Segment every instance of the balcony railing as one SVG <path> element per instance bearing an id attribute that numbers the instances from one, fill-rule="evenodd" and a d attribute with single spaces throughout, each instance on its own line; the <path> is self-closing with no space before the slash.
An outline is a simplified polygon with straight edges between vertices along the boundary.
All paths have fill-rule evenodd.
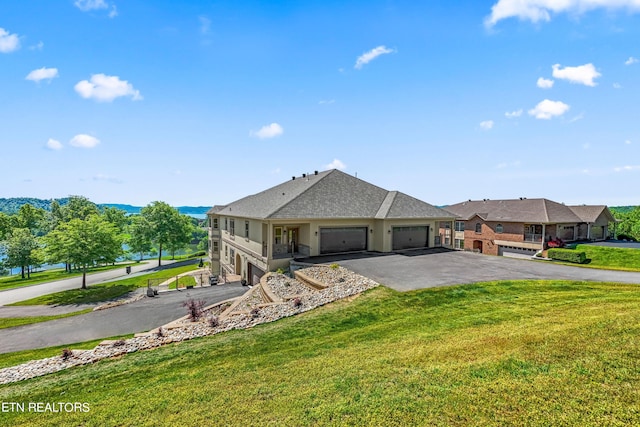
<path id="1" fill-rule="evenodd" d="M 542 234 L 533 234 L 525 233 L 524 236 L 524 242 L 532 242 L 541 243 L 542 241 Z"/>

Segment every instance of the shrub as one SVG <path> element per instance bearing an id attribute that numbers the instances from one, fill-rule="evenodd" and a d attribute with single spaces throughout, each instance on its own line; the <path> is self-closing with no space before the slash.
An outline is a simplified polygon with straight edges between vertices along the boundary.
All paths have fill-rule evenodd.
<path id="1" fill-rule="evenodd" d="M 217 316 L 213 316 L 208 318 L 208 323 L 210 327 L 214 328 L 219 326 L 220 322 L 219 323 L 219 319 Z"/>
<path id="2" fill-rule="evenodd" d="M 292 301 L 293 306 L 297 308 L 301 307 L 303 305 L 302 301 L 300 297 L 295 297 Z"/>
<path id="3" fill-rule="evenodd" d="M 335 263 L 332 263 L 330 266 L 331 269 L 337 269 L 339 268 L 339 264 Z"/>
<path id="4" fill-rule="evenodd" d="M 73 352 L 72 350 L 68 348 L 64 348 L 62 351 L 61 356 L 62 360 L 66 361 L 67 360 L 73 357 Z"/>
<path id="5" fill-rule="evenodd" d="M 260 313 L 260 309 L 258 307 L 254 307 L 250 312 L 251 317 L 256 318 L 258 317 Z"/>
<path id="6" fill-rule="evenodd" d="M 285 272 L 285 270 L 281 268 L 278 268 L 276 271 L 277 274 L 284 274 Z"/>
<path id="7" fill-rule="evenodd" d="M 580 264 L 585 263 L 587 259 L 584 251 L 579 251 L 568 249 L 559 249 L 556 248 L 548 250 L 548 257 L 549 257 L 555 260 L 565 261 Z"/>
<path id="8" fill-rule="evenodd" d="M 207 302 L 203 300 L 195 300 L 190 298 L 182 304 L 187 308 L 188 315 L 191 321 L 194 322 L 198 321 L 201 317 L 203 313 L 203 308 Z"/>

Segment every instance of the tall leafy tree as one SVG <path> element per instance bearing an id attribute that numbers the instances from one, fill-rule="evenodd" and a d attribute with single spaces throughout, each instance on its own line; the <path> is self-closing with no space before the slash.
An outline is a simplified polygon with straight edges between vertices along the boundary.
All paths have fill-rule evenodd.
<path id="1" fill-rule="evenodd" d="M 166 247 L 171 253 L 173 258 L 175 258 L 175 252 L 185 247 L 191 242 L 193 234 L 193 228 L 190 217 L 180 214 L 177 219 L 171 224 L 170 228 L 169 239 Z"/>
<path id="2" fill-rule="evenodd" d="M 98 263 L 113 263 L 122 252 L 122 237 L 118 232 L 115 226 L 98 215 L 91 215 L 85 219 L 74 218 L 67 222 L 61 224 L 45 237 L 46 246 L 45 251 L 48 260 L 52 262 L 68 262 L 80 267 L 83 273 L 82 278 L 82 289 L 86 289 L 86 273 L 88 268 Z"/>
<path id="3" fill-rule="evenodd" d="M 10 216 L 2 212 L 0 212 L 0 241 L 3 241 L 9 234 L 13 227 L 12 224 L 12 220 Z"/>
<path id="4" fill-rule="evenodd" d="M 140 215 L 135 215 L 131 217 L 131 222 L 129 228 L 129 235 L 128 244 L 130 252 L 140 254 L 140 260 L 142 260 L 143 254 L 151 251 L 152 247 L 152 235 L 150 226 L 146 218 Z"/>
<path id="5" fill-rule="evenodd" d="M 182 221 L 178 210 L 163 202 L 159 201 L 155 201 L 141 209 L 141 216 L 145 219 L 149 229 L 150 240 L 158 246 L 158 265 L 161 266 L 161 260 L 163 247 L 167 245 L 172 245 L 176 238 L 176 229 L 179 228 Z"/>
<path id="6" fill-rule="evenodd" d="M 105 220 L 113 224 L 119 231 L 119 232 L 124 233 L 128 223 L 127 213 L 124 210 L 114 207 L 107 206 L 102 208 L 102 215 Z"/>
<path id="7" fill-rule="evenodd" d="M 45 209 L 33 207 L 31 204 L 24 204 L 19 209 L 16 219 L 16 226 L 19 228 L 24 228 L 29 230 L 34 235 L 40 235 L 44 234 L 46 213 Z"/>
<path id="8" fill-rule="evenodd" d="M 11 232 L 8 238 L 3 244 L 3 254 L 7 257 L 4 261 L 4 265 L 10 268 L 17 267 L 21 267 L 21 275 L 24 280 L 26 270 L 28 278 L 30 277 L 31 267 L 40 265 L 42 261 L 39 252 L 40 245 L 37 238 L 26 228 L 14 228 Z"/>

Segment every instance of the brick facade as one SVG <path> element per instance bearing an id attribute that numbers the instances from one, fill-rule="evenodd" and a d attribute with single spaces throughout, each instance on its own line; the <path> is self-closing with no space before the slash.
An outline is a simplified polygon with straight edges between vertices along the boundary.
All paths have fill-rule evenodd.
<path id="1" fill-rule="evenodd" d="M 465 229 L 464 233 L 465 243 L 465 248 L 472 249 L 479 249 L 483 254 L 498 255 L 498 246 L 495 242 L 495 240 L 507 241 L 517 243 L 523 242 L 524 238 L 524 224 L 520 223 L 503 223 L 490 221 L 486 222 L 478 217 L 465 221 Z M 476 233 L 476 224 L 480 224 L 481 229 L 480 233 Z M 502 232 L 497 231 L 498 225 L 502 225 Z"/>

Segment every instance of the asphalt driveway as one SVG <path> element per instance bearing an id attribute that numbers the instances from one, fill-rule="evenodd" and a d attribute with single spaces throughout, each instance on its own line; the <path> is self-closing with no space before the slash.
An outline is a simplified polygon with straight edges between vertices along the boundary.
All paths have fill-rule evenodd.
<path id="1" fill-rule="evenodd" d="M 162 293 L 156 297 L 143 299 L 135 302 L 108 309 L 77 316 L 41 323 L 0 330 L 0 353 L 64 345 L 113 336 L 147 331 L 166 324 L 187 314 L 183 303 L 190 298 L 205 300 L 207 305 L 237 297 L 249 290 L 238 282 L 215 286 L 196 288 L 186 291 L 175 291 Z"/>
<path id="2" fill-rule="evenodd" d="M 316 262 L 337 262 L 344 267 L 396 290 L 403 291 L 442 286 L 497 280 L 532 279 L 560 279 L 594 281 L 605 281 L 640 284 L 640 273 L 622 272 L 560 265 L 547 261 L 536 261 L 478 254 L 470 252 L 438 250 L 409 251 L 403 254 L 369 254 L 349 258 L 317 259 Z"/>

